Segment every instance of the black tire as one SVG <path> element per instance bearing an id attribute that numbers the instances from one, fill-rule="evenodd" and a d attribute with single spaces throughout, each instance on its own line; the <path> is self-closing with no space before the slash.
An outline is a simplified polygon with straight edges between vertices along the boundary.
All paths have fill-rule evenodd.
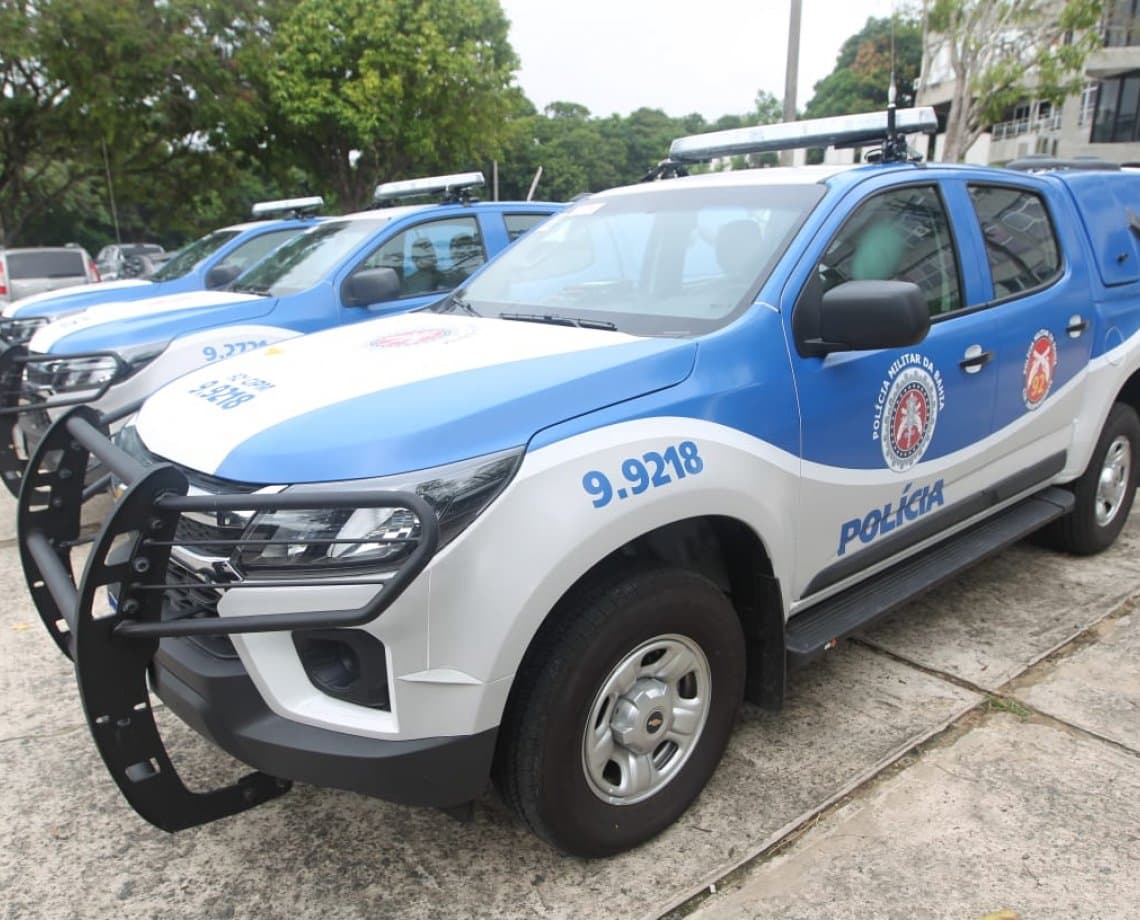
<path id="1" fill-rule="evenodd" d="M 595 858 L 621 852 L 652 838 L 675 821 L 699 794 L 720 761 L 742 702 L 745 679 L 745 645 L 739 619 L 723 593 L 712 582 L 697 574 L 681 570 L 647 569 L 607 578 L 577 594 L 557 610 L 535 639 L 519 671 L 501 728 L 493 776 L 503 798 L 538 836 L 569 854 Z M 697 729 L 680 757 L 668 779 L 642 799 L 619 805 L 602 799 L 589 775 L 583 754 L 587 728 L 602 691 L 623 659 L 652 662 L 657 651 L 638 659 L 634 653 L 649 641 L 697 648 L 704 657 L 703 686 L 710 687 L 702 728 Z M 638 723 L 641 740 L 659 744 L 647 757 L 669 756 L 667 732 L 652 736 L 655 711 Z M 672 683 L 668 677 L 661 682 L 677 699 L 701 697 L 693 688 L 697 669 Z M 675 710 L 666 705 L 664 710 L 672 730 Z M 612 733 L 609 716 L 595 723 Z"/>
<path id="2" fill-rule="evenodd" d="M 1117 403 L 1111 408 L 1085 473 L 1069 486 L 1076 499 L 1074 510 L 1056 523 L 1048 532 L 1049 543 L 1059 549 L 1077 555 L 1091 555 L 1101 552 L 1113 543 L 1125 524 L 1133 502 L 1137 483 L 1137 463 L 1140 458 L 1140 419 L 1133 408 L 1123 403 Z M 1098 511 L 1103 504 L 1097 494 L 1109 450 L 1117 451 L 1122 444 L 1126 444 L 1128 453 L 1123 494 L 1111 519 L 1102 524 L 1098 519 Z"/>

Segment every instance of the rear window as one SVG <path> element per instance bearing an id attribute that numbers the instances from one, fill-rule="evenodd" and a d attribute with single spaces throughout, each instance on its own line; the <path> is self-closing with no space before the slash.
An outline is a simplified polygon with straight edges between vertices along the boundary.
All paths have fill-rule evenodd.
<path id="1" fill-rule="evenodd" d="M 1062 267 L 1059 248 L 1049 215 L 1040 196 L 1026 190 L 995 186 L 971 185 L 969 189 L 983 233 L 992 277 L 994 299 L 1000 299 L 1036 289 L 1048 283 L 1059 275 Z"/>
<path id="2" fill-rule="evenodd" d="M 86 268 L 83 252 L 76 250 L 20 252 L 8 252 L 6 258 L 9 277 L 14 280 L 48 278 L 86 277 Z"/>

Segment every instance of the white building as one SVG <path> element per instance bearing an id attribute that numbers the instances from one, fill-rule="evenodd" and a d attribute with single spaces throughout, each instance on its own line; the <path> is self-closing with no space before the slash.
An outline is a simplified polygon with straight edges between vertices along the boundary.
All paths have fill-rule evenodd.
<path id="1" fill-rule="evenodd" d="M 1010 111 L 1007 119 L 992 125 L 967 152 L 967 162 L 997 165 L 1035 152 L 1065 158 L 1092 154 L 1114 162 L 1140 162 L 1140 0 L 1109 0 L 1103 29 L 1104 45 L 1087 59 L 1085 68 L 1086 84 L 1081 94 L 1068 98 L 1060 108 L 1032 97 L 1031 87 L 1027 87 L 1026 99 Z M 944 117 L 953 91 L 953 81 L 947 61 L 936 55 L 920 88 L 917 104 L 934 106 Z M 937 135 L 934 159 L 941 159 L 943 135 Z"/>

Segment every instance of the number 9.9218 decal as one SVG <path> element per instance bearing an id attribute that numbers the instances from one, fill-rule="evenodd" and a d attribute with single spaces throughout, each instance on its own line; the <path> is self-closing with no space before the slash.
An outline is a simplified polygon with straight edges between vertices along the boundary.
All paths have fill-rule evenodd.
<path id="1" fill-rule="evenodd" d="M 593 497 L 592 505 L 596 508 L 606 507 L 616 498 L 622 500 L 641 494 L 652 488 L 658 488 L 691 475 L 701 474 L 705 464 L 694 441 L 684 441 L 677 445 L 671 445 L 661 452 L 649 451 L 639 457 L 630 457 L 621 462 L 621 484 L 616 487 L 604 471 L 592 470 L 583 475 L 582 484 L 587 494 Z"/>

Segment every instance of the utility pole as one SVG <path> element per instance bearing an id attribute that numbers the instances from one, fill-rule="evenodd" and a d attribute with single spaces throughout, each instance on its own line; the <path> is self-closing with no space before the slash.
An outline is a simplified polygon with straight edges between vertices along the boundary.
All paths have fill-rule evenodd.
<path id="1" fill-rule="evenodd" d="M 796 106 L 802 0 L 790 0 L 790 15 L 783 113 L 784 122 L 796 121 Z M 780 152 L 780 164 L 788 167 L 793 164 L 794 151 L 785 150 Z"/>

